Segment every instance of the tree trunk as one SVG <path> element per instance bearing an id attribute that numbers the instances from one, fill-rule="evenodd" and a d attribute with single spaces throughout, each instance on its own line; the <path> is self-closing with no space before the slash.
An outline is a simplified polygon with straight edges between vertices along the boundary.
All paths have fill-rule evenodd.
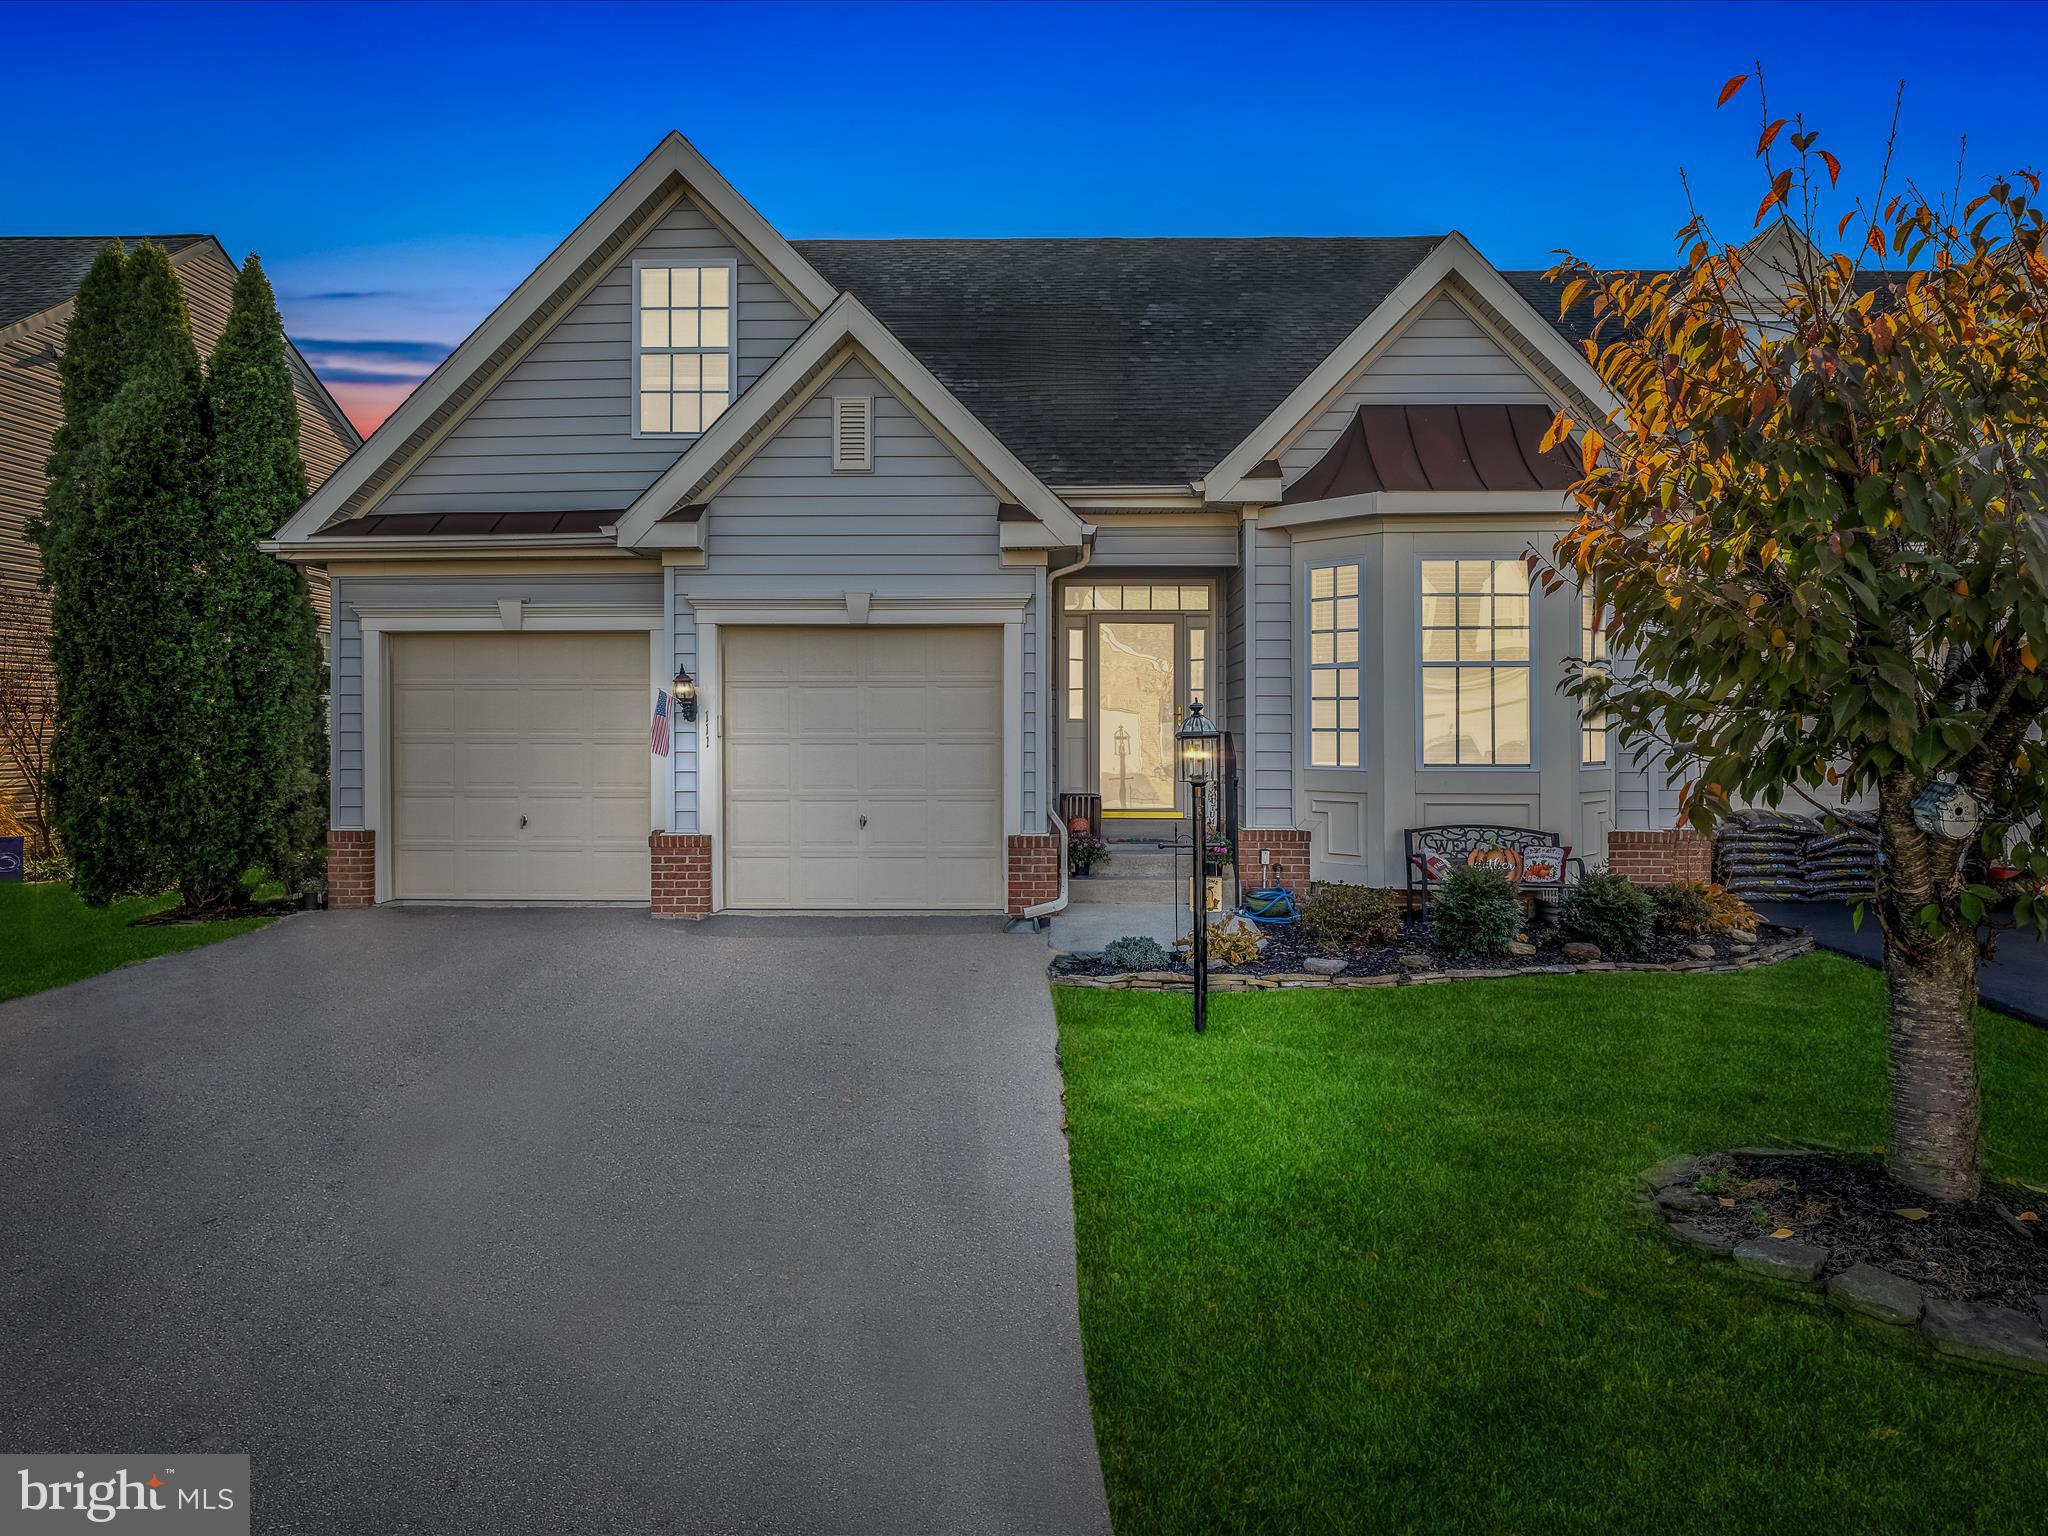
<path id="1" fill-rule="evenodd" d="M 1887 1164 L 1894 1178 L 1935 1201 L 1956 1201 L 1976 1197 L 1981 1183 L 1981 1096 L 1974 1018 L 1978 995 L 1979 952 L 1975 930 L 1954 911 L 1962 883 L 1961 860 L 1966 844 L 1924 834 L 1912 820 L 1911 801 L 1921 784 L 1902 774 L 1880 785 L 1879 830 L 1884 853 L 1879 900 L 1889 997 L 1888 1070 L 1891 1122 Z M 1917 915 L 1931 905 L 1947 913 L 1946 926 L 1930 936 Z"/>
<path id="2" fill-rule="evenodd" d="M 1894 1178 L 1937 1201 L 1973 1199 L 1980 1189 L 1980 1081 L 1974 1022 L 1977 993 L 1978 952 L 1974 932 L 1951 929 L 1938 939 L 1911 946 L 1887 940 L 1885 968 L 1890 992 L 1888 1071 L 1891 1120 L 1888 1160 Z"/>

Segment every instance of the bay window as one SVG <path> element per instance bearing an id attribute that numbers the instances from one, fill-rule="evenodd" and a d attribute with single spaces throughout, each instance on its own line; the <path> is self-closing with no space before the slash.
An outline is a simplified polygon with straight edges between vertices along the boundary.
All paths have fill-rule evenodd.
<path id="1" fill-rule="evenodd" d="M 1432 558 L 1420 561 L 1420 621 L 1422 765 L 1426 767 L 1527 767 L 1533 764 L 1532 661 L 1532 613 L 1529 571 L 1520 559 Z"/>

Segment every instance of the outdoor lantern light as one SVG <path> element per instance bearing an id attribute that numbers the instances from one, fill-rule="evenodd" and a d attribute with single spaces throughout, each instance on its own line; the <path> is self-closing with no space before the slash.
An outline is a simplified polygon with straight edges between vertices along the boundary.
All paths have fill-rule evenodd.
<path id="1" fill-rule="evenodd" d="M 673 683 L 673 694 L 677 715 L 682 721 L 693 722 L 697 719 L 698 694 L 696 682 L 686 669 L 680 667 Z"/>
<path id="2" fill-rule="evenodd" d="M 1974 836 L 1984 818 L 1985 806 L 1972 793 L 1954 780 L 1936 780 L 1923 789 L 1910 803 L 1914 824 L 1923 832 L 1952 841 L 1960 841 Z"/>
<path id="3" fill-rule="evenodd" d="M 1192 896 L 1193 1028 L 1198 1034 L 1206 1029 L 1208 926 L 1206 907 L 1206 858 L 1207 830 L 1205 791 L 1212 774 L 1216 771 L 1220 734 L 1215 724 L 1204 716 L 1201 702 L 1193 701 L 1176 736 L 1180 763 L 1190 788 L 1192 824 Z"/>

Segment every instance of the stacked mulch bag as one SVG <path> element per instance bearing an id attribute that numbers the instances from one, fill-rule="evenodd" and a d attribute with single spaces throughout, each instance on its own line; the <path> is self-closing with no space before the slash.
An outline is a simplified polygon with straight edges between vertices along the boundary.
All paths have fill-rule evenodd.
<path id="1" fill-rule="evenodd" d="M 1718 828 L 1715 843 L 1716 880 L 1748 901 L 1856 901 L 1873 895 L 1878 861 L 1874 816 L 1859 812 L 1838 810 L 1831 819 L 1752 809 L 1731 814 Z"/>

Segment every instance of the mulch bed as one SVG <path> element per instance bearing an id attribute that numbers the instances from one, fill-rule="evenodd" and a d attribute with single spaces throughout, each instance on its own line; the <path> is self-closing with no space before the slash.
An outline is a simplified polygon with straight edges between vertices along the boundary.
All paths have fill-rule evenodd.
<path id="1" fill-rule="evenodd" d="M 1437 944 L 1427 923 L 1414 916 L 1405 919 L 1401 936 L 1392 944 L 1345 955 L 1347 976 L 1387 975 L 1403 972 L 1402 955 L 1427 955 L 1431 970 L 1453 975 L 1463 971 L 1544 970 L 1570 966 L 1561 949 L 1566 940 L 1554 929 L 1538 930 L 1530 935 L 1537 952 L 1532 956 L 1457 957 Z M 1603 955 L 1605 960 L 1644 964 L 1668 964 L 1696 959 L 1691 946 L 1703 944 L 1713 948 L 1716 962 L 1732 961 L 1754 953 L 1757 946 L 1738 945 L 1725 935 L 1661 935 L 1653 936 L 1649 949 L 1641 955 Z M 1211 969 L 1255 976 L 1301 972 L 1304 959 L 1332 952 L 1305 946 L 1298 925 L 1259 929 L 1269 943 L 1256 962 L 1231 968 L 1211 964 Z M 1128 970 L 1087 955 L 1063 955 L 1054 960 L 1055 973 L 1090 976 L 1115 976 Z M 1755 937 L 1765 944 L 1798 936 L 1798 930 L 1761 925 Z M 1177 957 L 1169 968 L 1185 972 L 1191 968 Z"/>
<path id="2" fill-rule="evenodd" d="M 1827 1155 L 1751 1154 L 1739 1152 L 1702 1158 L 1705 1175 L 1694 1187 L 1702 1202 L 1680 1219 L 1739 1244 L 1789 1228 L 1797 1240 L 1829 1249 L 1825 1274 L 1837 1274 L 1861 1261 L 1920 1284 L 1932 1296 L 2015 1307 L 2032 1317 L 2048 1283 L 2048 1195 L 2016 1184 L 1994 1184 L 1976 1201 L 1948 1204 L 1932 1201 L 1892 1179 L 1879 1165 Z M 1901 1211 L 1926 1212 L 1918 1217 L 1897 1214 Z M 2028 1211 L 2037 1219 L 2019 1220 Z"/>
<path id="3" fill-rule="evenodd" d="M 130 925 L 138 927 L 195 924 L 263 917 L 278 917 L 304 910 L 300 898 L 279 898 L 245 903 L 239 906 L 198 911 L 180 907 L 134 920 Z"/>

